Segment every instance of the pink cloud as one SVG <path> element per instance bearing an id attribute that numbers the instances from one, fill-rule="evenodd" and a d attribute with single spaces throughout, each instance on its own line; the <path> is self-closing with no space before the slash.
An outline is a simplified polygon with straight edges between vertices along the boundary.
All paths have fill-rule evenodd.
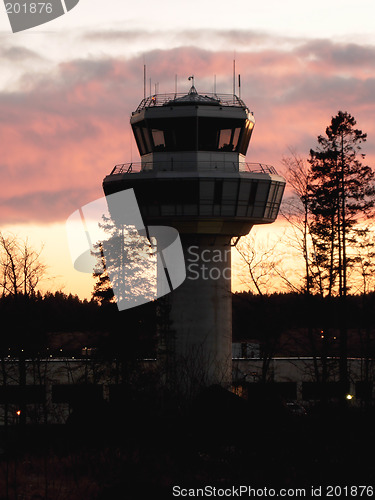
<path id="1" fill-rule="evenodd" d="M 28 73 L 20 83 L 20 90 L 12 92 L 0 92 L 0 126 L 2 187 L 1 216 L 3 222 L 50 221 L 63 220 L 80 205 L 102 195 L 101 181 L 116 163 L 135 161 L 137 156 L 136 148 L 131 136 L 129 117 L 143 97 L 143 64 L 146 59 L 148 78 L 152 77 L 152 93 L 157 82 L 160 92 L 174 92 L 175 75 L 178 74 L 178 89 L 181 93 L 189 89 L 188 75 L 194 74 L 197 91 L 212 92 L 215 74 L 217 92 L 232 93 L 232 53 L 221 51 L 214 52 L 191 47 L 182 47 L 169 50 L 156 50 L 128 60 L 105 59 L 72 61 L 62 64 L 46 75 L 39 76 Z M 244 50 L 236 55 L 236 71 L 241 73 L 242 97 L 255 114 L 257 122 L 247 160 L 279 165 L 283 155 L 288 153 L 288 146 L 294 147 L 304 156 L 316 143 L 316 136 L 323 133 L 331 118 L 340 109 L 347 111 L 356 117 L 359 128 L 368 133 L 368 141 L 363 151 L 368 153 L 367 163 L 375 165 L 375 126 L 372 119 L 375 109 L 375 60 L 372 48 L 326 42 L 300 42 L 289 50 L 282 49 Z"/>

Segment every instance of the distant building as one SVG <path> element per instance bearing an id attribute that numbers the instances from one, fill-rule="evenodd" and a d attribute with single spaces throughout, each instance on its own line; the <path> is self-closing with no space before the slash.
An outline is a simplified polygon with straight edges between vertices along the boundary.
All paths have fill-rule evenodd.
<path id="1" fill-rule="evenodd" d="M 253 341 L 247 341 L 245 342 L 232 342 L 232 358 L 235 359 L 242 358 L 246 359 L 251 358 L 260 358 L 260 346 L 259 342 Z"/>

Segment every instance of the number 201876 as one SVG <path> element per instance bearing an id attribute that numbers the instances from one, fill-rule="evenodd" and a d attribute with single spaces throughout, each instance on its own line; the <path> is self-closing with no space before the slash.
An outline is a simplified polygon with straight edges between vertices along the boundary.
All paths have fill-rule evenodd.
<path id="1" fill-rule="evenodd" d="M 49 14 L 52 13 L 52 4 L 50 3 L 39 2 L 37 3 L 31 2 L 33 3 L 6 3 L 6 12 L 9 14 L 30 13 L 31 14 L 41 13 L 45 12 Z"/>
<path id="2" fill-rule="evenodd" d="M 326 486 L 326 497 L 343 497 L 341 496 L 349 497 L 347 496 L 354 497 L 372 497 L 374 494 L 374 488 L 371 486 L 358 486 L 352 485 L 354 486 Z"/>

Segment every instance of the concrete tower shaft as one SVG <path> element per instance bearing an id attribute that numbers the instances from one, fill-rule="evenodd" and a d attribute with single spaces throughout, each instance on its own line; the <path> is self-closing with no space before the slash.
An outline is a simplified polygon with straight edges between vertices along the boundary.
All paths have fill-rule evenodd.
<path id="1" fill-rule="evenodd" d="M 254 117 L 242 100 L 235 96 L 213 94 L 200 96 L 193 85 L 188 94 L 154 95 L 143 100 L 133 114 L 130 121 L 141 157 L 140 164 L 117 165 L 104 180 L 103 187 L 106 195 L 130 188 L 134 189 L 145 224 L 173 226 L 180 232 L 187 269 L 187 277 L 184 283 L 169 295 L 170 307 L 169 318 L 170 330 L 163 339 L 169 356 L 172 361 L 171 378 L 185 388 L 216 383 L 231 384 L 231 327 L 232 323 L 231 294 L 231 238 L 247 235 L 254 224 L 270 223 L 276 220 L 286 181 L 270 166 L 246 163 L 245 157 L 255 122 Z"/>

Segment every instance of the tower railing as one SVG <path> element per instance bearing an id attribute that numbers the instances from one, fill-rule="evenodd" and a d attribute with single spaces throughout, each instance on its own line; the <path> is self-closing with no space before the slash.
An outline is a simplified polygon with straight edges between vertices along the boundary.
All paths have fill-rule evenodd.
<path id="1" fill-rule="evenodd" d="M 197 104 L 201 103 L 209 104 L 207 103 L 216 104 L 222 106 L 233 106 L 247 109 L 247 107 L 243 100 L 236 95 L 232 94 L 205 93 L 204 95 L 197 95 Z M 177 100 L 186 97 L 187 93 L 169 93 L 165 94 L 157 94 L 151 95 L 143 99 L 133 114 L 141 111 L 146 108 L 153 107 L 159 107 L 171 104 L 182 104 L 178 102 L 174 103 Z M 208 99 L 205 102 L 204 99 Z"/>
<path id="2" fill-rule="evenodd" d="M 188 162 L 190 161 L 178 161 L 168 162 L 164 161 L 140 162 L 135 162 L 119 164 L 116 164 L 109 175 L 140 173 L 138 172 L 165 171 L 190 172 L 195 170 L 187 168 L 190 162 L 192 166 L 198 163 L 195 161 Z M 256 173 L 273 174 L 277 175 L 277 171 L 273 166 L 261 163 L 243 162 L 213 161 L 199 161 L 199 171 L 228 172 L 245 172 Z M 178 167 L 182 165 L 184 166 L 184 170 Z"/>

